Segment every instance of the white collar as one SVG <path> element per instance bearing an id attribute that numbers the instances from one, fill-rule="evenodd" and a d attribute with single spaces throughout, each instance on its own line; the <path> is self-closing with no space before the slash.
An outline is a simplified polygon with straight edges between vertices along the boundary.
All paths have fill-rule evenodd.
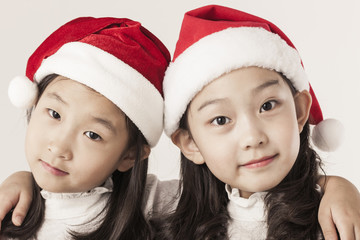
<path id="1" fill-rule="evenodd" d="M 233 188 L 230 185 L 226 184 L 225 187 L 228 197 L 230 201 L 233 201 L 238 205 L 242 207 L 250 207 L 263 201 L 264 198 L 266 194 L 266 192 L 258 192 L 254 193 L 248 198 L 244 198 L 240 196 L 240 192 L 239 189 Z"/>
<path id="2" fill-rule="evenodd" d="M 265 212 L 264 203 L 264 198 L 267 192 L 261 192 L 253 193 L 248 199 L 240 196 L 239 189 L 233 188 L 232 189 L 230 185 L 226 184 L 225 188 L 230 201 L 228 205 L 228 209 L 230 216 L 234 219 L 239 219 L 247 221 L 264 221 Z"/>
<path id="3" fill-rule="evenodd" d="M 96 209 L 103 209 L 111 192 L 113 188 L 113 182 L 110 176 L 103 185 L 90 190 L 86 192 L 72 193 L 56 193 L 50 192 L 43 190 L 41 192 L 42 197 L 46 200 L 45 203 L 46 210 L 45 213 L 45 218 L 48 219 L 56 218 L 57 219 L 64 219 L 85 216 Z"/>

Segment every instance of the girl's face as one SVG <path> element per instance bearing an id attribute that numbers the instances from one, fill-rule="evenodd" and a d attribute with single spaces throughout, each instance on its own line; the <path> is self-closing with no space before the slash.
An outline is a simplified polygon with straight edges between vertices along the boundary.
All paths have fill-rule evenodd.
<path id="1" fill-rule="evenodd" d="M 128 133 L 124 113 L 105 97 L 78 82 L 61 77 L 57 77 L 46 88 L 32 113 L 26 136 L 26 156 L 32 172 L 36 181 L 41 188 L 53 192 L 80 192 L 87 191 L 102 184 L 116 169 L 125 171 L 130 168 L 125 150 L 128 142 Z"/>
<path id="2" fill-rule="evenodd" d="M 239 69 L 224 75 L 206 86 L 192 101 L 188 110 L 188 123 L 191 135 L 183 131 L 177 132 L 173 138 L 174 142 L 180 145 L 185 156 L 198 164 L 206 163 L 210 170 L 218 179 L 234 188 L 240 189 L 241 196 L 248 197 L 254 192 L 269 190 L 281 182 L 291 169 L 297 157 L 299 149 L 299 134 L 308 117 L 311 98 L 307 91 L 297 93 L 294 97 L 287 84 L 278 73 L 266 69 L 255 67 Z M 176 140 L 176 134 L 182 137 L 181 144 Z"/>

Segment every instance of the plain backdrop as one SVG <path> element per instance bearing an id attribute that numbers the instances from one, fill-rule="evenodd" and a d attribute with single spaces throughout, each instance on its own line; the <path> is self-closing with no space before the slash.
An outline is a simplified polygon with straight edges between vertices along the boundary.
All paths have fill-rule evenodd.
<path id="1" fill-rule="evenodd" d="M 133 0 L 129 1 L 115 0 L 15 0 L 0 2 L 0 70 L 1 74 L 0 85 L 0 107 L 1 113 L 0 136 L 0 182 L 16 170 L 29 170 L 24 154 L 24 140 L 26 128 L 25 113 L 12 106 L 7 96 L 7 88 L 10 80 L 16 75 L 24 75 L 27 59 L 45 38 L 62 24 L 78 16 L 89 16 L 100 17 L 104 16 L 125 17 L 140 21 L 147 28 L 160 38 L 173 54 L 184 12 L 208 4 L 217 4 L 236 8 L 270 20 L 283 30 L 296 46 L 301 56 L 310 81 L 316 93 L 325 117 L 339 119 L 346 128 L 344 144 L 335 152 L 331 153 L 318 152 L 324 161 L 327 174 L 343 176 L 360 188 L 360 158 L 356 152 L 359 148 L 360 118 L 360 45 L 360 8 L 358 0 L 304 0 L 300 1 L 278 0 L 230 0 L 226 1 L 188 0 Z M 179 164 L 179 153 L 168 138 L 164 134 L 157 147 L 153 149 L 150 159 L 149 172 L 154 173 L 161 179 L 178 178 Z"/>

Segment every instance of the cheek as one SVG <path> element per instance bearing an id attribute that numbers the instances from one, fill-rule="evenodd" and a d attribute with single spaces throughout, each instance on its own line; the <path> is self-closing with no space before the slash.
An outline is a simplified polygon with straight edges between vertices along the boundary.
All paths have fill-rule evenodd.
<path id="1" fill-rule="evenodd" d="M 282 124 L 283 128 L 279 131 L 273 133 L 278 137 L 274 138 L 278 140 L 278 146 L 282 148 L 282 150 L 288 158 L 291 165 L 294 163 L 297 157 L 299 151 L 300 143 L 300 136 L 298 131 L 298 127 L 296 121 L 289 121 Z"/>
<path id="2" fill-rule="evenodd" d="M 38 151 L 38 147 L 47 144 L 43 141 L 43 137 L 47 135 L 46 134 L 41 132 L 44 128 L 39 127 L 37 123 L 36 125 L 36 121 L 30 121 L 28 126 L 27 129 L 25 139 L 25 153 L 28 159 L 32 156 Z"/>
<path id="3" fill-rule="evenodd" d="M 224 154 L 226 148 L 225 148 L 229 143 L 221 135 L 211 134 L 205 130 L 204 131 L 200 130 L 197 130 L 192 133 L 193 138 L 200 152 L 205 159 L 205 161 L 218 158 L 219 157 Z"/>
<path id="4" fill-rule="evenodd" d="M 34 140 L 40 137 L 44 134 L 48 133 L 48 123 L 45 115 L 42 113 L 37 109 L 35 109 L 32 113 L 28 124 L 26 136 L 28 138 Z"/>
<path id="5" fill-rule="evenodd" d="M 235 145 L 235 141 L 229 139 L 230 136 L 225 137 L 223 136 L 219 136 L 203 135 L 206 137 L 201 138 L 197 145 L 204 159 L 206 164 L 212 173 L 218 178 L 224 182 L 223 175 L 229 173 L 229 169 L 236 169 L 236 161 L 235 161 L 237 153 L 237 146 Z"/>
<path id="6" fill-rule="evenodd" d="M 290 145 L 297 144 L 299 141 L 299 134 L 297 126 L 288 122 L 280 125 L 283 126 L 276 131 L 273 131 L 273 135 L 275 139 L 284 145 Z"/>
<path id="7" fill-rule="evenodd" d="M 82 185 L 87 186 L 88 189 L 101 185 L 118 167 L 120 161 L 117 159 L 100 156 L 97 159 L 95 155 L 89 156 L 86 160 L 83 158 L 75 163 L 74 163 L 73 167 L 74 173 L 77 177 L 77 179 Z M 86 155 L 82 157 L 87 157 Z"/>
<path id="8" fill-rule="evenodd" d="M 77 152 L 77 159 L 81 159 L 83 166 L 96 171 L 96 169 L 116 169 L 120 161 L 122 154 L 124 150 L 122 145 L 112 143 L 111 146 L 101 146 L 103 145 L 89 147 L 89 145 L 78 144 L 76 149 L 73 150 Z M 84 163 L 82 159 L 87 159 Z M 92 162 L 92 164 L 88 163 Z"/>
<path id="9" fill-rule="evenodd" d="M 295 110 L 292 108 L 288 107 L 288 109 L 283 111 L 284 113 L 276 119 L 271 124 L 271 129 L 274 129 L 273 133 L 276 137 L 276 139 L 278 139 L 287 145 L 292 143 L 293 141 L 298 142 L 299 137 L 299 133 L 297 120 Z"/>

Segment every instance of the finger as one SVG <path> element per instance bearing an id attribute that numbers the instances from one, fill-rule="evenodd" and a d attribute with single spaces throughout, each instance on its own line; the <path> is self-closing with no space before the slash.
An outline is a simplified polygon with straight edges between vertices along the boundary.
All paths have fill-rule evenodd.
<path id="1" fill-rule="evenodd" d="M 356 240 L 360 240 L 360 228 L 359 227 L 355 227 L 355 238 Z"/>
<path id="2" fill-rule="evenodd" d="M 12 221 L 14 225 L 19 226 L 21 225 L 30 207 L 32 201 L 32 197 L 28 195 L 24 194 L 21 194 L 19 200 L 19 201 L 13 211 L 12 217 Z"/>
<path id="3" fill-rule="evenodd" d="M 344 223 L 344 224 L 338 226 L 338 230 L 340 238 L 341 239 L 350 240 L 354 240 L 356 239 L 355 234 L 355 229 L 353 225 L 348 223 Z"/>
<path id="4" fill-rule="evenodd" d="M 10 201 L 1 197 L 0 204 L 1 202 L 0 207 L 0 230 L 1 228 L 1 223 L 4 219 L 6 215 L 10 212 L 13 207 L 13 203 Z"/>
<path id="5" fill-rule="evenodd" d="M 322 232 L 325 239 L 326 240 L 338 240 L 338 236 L 337 232 L 336 227 L 331 217 L 331 213 L 322 213 L 322 214 L 318 216 L 319 223 L 321 227 Z"/>
<path id="6" fill-rule="evenodd" d="M 331 228 L 326 228 L 325 230 L 321 230 L 323 231 L 323 235 L 325 240 L 339 240 L 337 231 Z"/>
<path id="7" fill-rule="evenodd" d="M 5 217 L 6 215 L 12 208 L 13 207 L 11 202 L 9 201 L 2 201 L 0 207 L 0 221 L 2 221 Z"/>

